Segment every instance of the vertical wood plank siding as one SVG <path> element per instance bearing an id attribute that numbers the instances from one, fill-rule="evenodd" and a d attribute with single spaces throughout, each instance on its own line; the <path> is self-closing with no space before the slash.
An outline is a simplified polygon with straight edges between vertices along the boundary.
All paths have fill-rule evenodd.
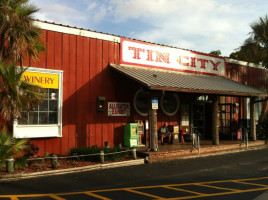
<path id="1" fill-rule="evenodd" d="M 123 125 L 136 120 L 144 120 L 148 117 L 143 117 L 135 112 L 133 104 L 133 97 L 140 86 L 135 82 L 130 79 L 110 70 L 108 66 L 109 63 L 119 64 L 120 60 L 120 44 L 114 42 L 50 31 L 42 30 L 42 39 L 47 50 L 39 54 L 40 59 L 36 61 L 32 60 L 25 60 L 23 65 L 34 67 L 63 70 L 63 119 L 62 138 L 31 139 L 31 142 L 40 148 L 39 155 L 43 155 L 47 153 L 67 154 L 72 147 L 91 146 L 95 145 L 104 146 L 104 142 L 108 141 L 111 146 L 123 143 Z M 258 69 L 226 63 L 227 77 L 242 83 L 246 81 L 248 85 L 262 89 L 267 87 L 267 72 Z M 104 96 L 106 99 L 105 104 L 107 107 L 107 102 L 130 102 L 131 106 L 131 117 L 108 117 L 106 107 L 105 112 L 96 112 L 96 100 L 98 96 Z M 158 128 L 163 122 L 167 122 L 172 125 L 179 125 L 179 112 L 175 115 L 171 117 L 166 116 L 159 108 L 158 113 Z M 259 81 L 256 77 L 262 77 Z"/>

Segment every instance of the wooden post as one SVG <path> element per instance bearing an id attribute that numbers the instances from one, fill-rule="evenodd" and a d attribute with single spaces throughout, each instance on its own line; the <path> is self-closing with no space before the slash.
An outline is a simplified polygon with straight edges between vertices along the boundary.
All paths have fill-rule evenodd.
<path id="1" fill-rule="evenodd" d="M 149 117 L 150 133 L 150 149 L 153 151 L 158 151 L 158 145 L 157 128 L 157 111 L 156 109 L 152 109 L 150 104 L 149 111 Z"/>
<path id="2" fill-rule="evenodd" d="M 256 125 L 255 123 L 256 119 L 255 115 L 256 111 L 254 101 L 255 100 L 252 96 L 252 98 L 250 98 L 250 138 L 254 141 L 256 141 L 257 137 L 256 139 Z"/>
<path id="3" fill-rule="evenodd" d="M 218 122 L 218 97 L 214 96 L 212 98 L 212 134 L 213 144 L 215 145 L 219 145 L 219 139 Z"/>

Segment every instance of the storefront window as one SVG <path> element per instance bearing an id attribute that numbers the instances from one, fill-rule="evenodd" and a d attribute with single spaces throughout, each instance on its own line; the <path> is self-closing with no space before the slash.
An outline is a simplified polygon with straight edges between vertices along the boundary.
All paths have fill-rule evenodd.
<path id="1" fill-rule="evenodd" d="M 179 108 L 179 99 L 177 95 L 176 94 L 166 93 L 162 96 L 161 101 L 161 107 L 163 111 L 166 115 L 171 116 L 177 113 L 177 112 Z"/>
<path id="2" fill-rule="evenodd" d="M 16 138 L 30 138 L 53 137 L 62 137 L 62 95 L 63 73 L 61 70 L 55 70 L 35 68 L 29 68 L 22 74 L 22 80 L 26 81 L 39 87 L 38 92 L 42 93 L 44 96 L 42 100 L 36 107 L 33 111 L 29 113 L 22 111 L 22 116 L 19 120 L 15 120 L 13 124 L 13 136 Z"/>
<path id="3" fill-rule="evenodd" d="M 58 89 L 54 89 L 40 88 L 38 92 L 41 93 L 45 96 L 42 102 L 40 102 L 34 111 L 30 113 L 24 112 L 22 112 L 22 117 L 18 122 L 18 124 L 57 124 L 58 122 Z"/>
<path id="4" fill-rule="evenodd" d="M 148 98 L 146 93 L 141 89 L 137 91 L 134 97 L 134 107 L 137 113 L 138 113 L 143 116 L 147 116 L 148 114 L 149 107 L 148 104 Z"/>

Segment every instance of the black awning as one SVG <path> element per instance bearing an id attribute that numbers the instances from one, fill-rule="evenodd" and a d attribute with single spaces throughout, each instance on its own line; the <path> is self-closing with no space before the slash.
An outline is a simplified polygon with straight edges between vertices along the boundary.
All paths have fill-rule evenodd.
<path id="1" fill-rule="evenodd" d="M 226 78 L 218 76 L 214 76 L 199 74 L 168 70 L 137 66 L 119 65 L 110 64 L 111 68 L 131 78 L 152 90 L 162 90 L 169 91 L 186 92 L 193 93 L 214 94 L 218 95 L 239 96 L 249 97 L 268 96 L 267 93 L 255 88 L 248 86 L 242 84 Z"/>

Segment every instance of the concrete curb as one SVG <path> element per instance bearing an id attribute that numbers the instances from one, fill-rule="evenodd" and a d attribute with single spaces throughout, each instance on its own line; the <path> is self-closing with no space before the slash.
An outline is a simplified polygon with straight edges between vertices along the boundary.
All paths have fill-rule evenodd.
<path id="1" fill-rule="evenodd" d="M 118 162 L 111 163 L 105 164 L 99 164 L 81 167 L 71 168 L 58 170 L 54 170 L 38 172 L 31 173 L 25 174 L 18 174 L 4 175 L 0 177 L 0 182 L 5 182 L 23 179 L 26 179 L 40 177 L 46 176 L 59 175 L 71 173 L 75 173 L 87 171 L 97 170 L 113 168 L 129 166 L 138 165 L 144 164 L 145 163 L 144 159 L 136 159 L 138 160 L 133 160 Z"/>

